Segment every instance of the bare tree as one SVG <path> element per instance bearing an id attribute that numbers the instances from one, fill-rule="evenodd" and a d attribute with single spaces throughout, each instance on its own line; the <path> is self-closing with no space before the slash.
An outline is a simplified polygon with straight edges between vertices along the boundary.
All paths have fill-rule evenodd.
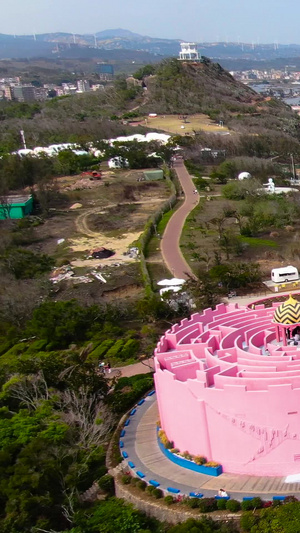
<path id="1" fill-rule="evenodd" d="M 38 374 L 25 376 L 24 377 L 17 374 L 11 377 L 8 387 L 10 396 L 18 400 L 30 410 L 36 410 L 44 401 L 49 399 L 51 395 L 51 391 L 49 389 L 43 373 L 41 370 Z"/>
<path id="2" fill-rule="evenodd" d="M 90 394 L 88 388 L 81 388 L 80 391 L 75 392 L 71 390 L 67 390 L 60 394 L 59 400 L 62 419 L 69 425 L 75 427 L 78 431 L 77 444 L 86 449 L 102 444 L 115 423 L 115 417 L 109 409 L 104 403 L 96 394 Z"/>

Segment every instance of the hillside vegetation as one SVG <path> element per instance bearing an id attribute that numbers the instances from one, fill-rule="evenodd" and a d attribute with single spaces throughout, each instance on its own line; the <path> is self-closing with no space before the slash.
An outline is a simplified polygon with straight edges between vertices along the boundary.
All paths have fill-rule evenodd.
<path id="1" fill-rule="evenodd" d="M 169 114 L 173 113 L 186 114 L 203 113 L 215 120 L 221 120 L 231 128 L 242 133 L 276 132 L 276 131 L 298 137 L 299 133 L 299 119 L 287 105 L 275 99 L 267 99 L 258 94 L 250 88 L 237 81 L 218 64 L 213 63 L 206 59 L 199 64 L 191 63 L 182 63 L 173 59 L 164 61 L 157 67 L 154 76 L 145 77 L 145 82 L 147 86 L 147 103 L 143 108 L 143 112 L 155 112 L 161 114 Z"/>

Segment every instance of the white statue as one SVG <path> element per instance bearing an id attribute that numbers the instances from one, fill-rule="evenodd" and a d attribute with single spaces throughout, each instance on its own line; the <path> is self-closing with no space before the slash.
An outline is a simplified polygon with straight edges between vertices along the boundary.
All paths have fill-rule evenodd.
<path id="1" fill-rule="evenodd" d="M 275 186 L 274 182 L 272 178 L 269 178 L 268 180 L 268 184 L 267 188 L 268 192 L 273 193 L 275 192 Z"/>

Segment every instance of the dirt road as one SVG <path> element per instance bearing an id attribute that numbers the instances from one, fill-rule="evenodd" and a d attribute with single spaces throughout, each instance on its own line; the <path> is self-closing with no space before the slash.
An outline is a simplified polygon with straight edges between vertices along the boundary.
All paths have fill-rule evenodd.
<path id="1" fill-rule="evenodd" d="M 187 279 L 189 275 L 193 277 L 195 276 L 183 256 L 180 249 L 180 238 L 185 220 L 188 215 L 199 202 L 199 195 L 194 193 L 195 187 L 191 178 L 185 167 L 183 160 L 180 160 L 175 163 L 175 169 L 185 195 L 185 200 L 183 204 L 172 216 L 167 225 L 161 241 L 161 250 L 164 261 L 173 276 L 182 279 Z"/>

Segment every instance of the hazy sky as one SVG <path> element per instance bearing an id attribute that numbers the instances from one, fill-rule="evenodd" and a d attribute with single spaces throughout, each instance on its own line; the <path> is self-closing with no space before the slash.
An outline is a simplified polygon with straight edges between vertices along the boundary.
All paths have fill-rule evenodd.
<path id="1" fill-rule="evenodd" d="M 186 40 L 207 41 L 225 40 L 251 42 L 263 42 L 300 43 L 300 0 L 156 0 L 14 0 L 6 3 L 1 9 L 0 33 L 24 34 L 63 31 L 79 33 L 93 33 L 106 29 L 122 28 L 153 37 L 178 38 Z"/>

